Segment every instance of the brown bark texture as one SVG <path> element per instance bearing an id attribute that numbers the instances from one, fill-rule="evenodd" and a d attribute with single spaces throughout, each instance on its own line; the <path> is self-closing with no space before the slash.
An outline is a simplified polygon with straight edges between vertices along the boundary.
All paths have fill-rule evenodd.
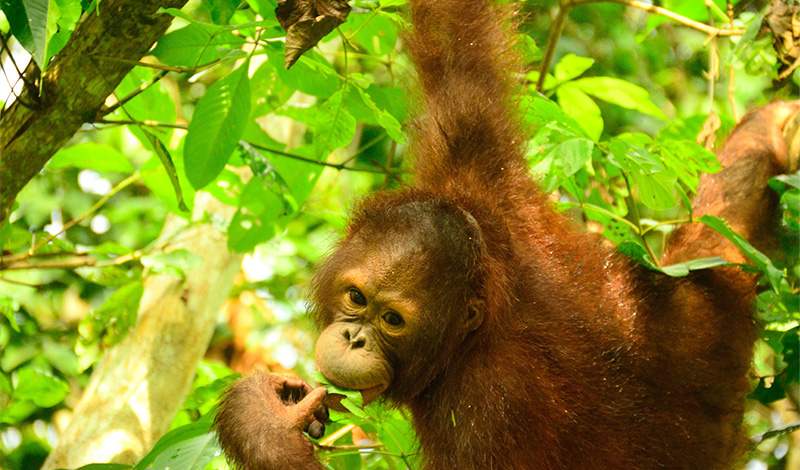
<path id="1" fill-rule="evenodd" d="M 138 61 L 164 33 L 174 18 L 167 13 L 157 13 L 159 8 L 181 8 L 188 0 L 105 0 L 99 4 L 99 11 L 87 12 L 64 47 L 48 66 L 41 80 L 40 90 L 26 88 L 21 95 L 0 117 L 0 226 L 7 217 L 16 195 L 62 145 L 70 139 L 83 123 L 92 121 L 107 98 L 131 69 L 134 61 Z"/>

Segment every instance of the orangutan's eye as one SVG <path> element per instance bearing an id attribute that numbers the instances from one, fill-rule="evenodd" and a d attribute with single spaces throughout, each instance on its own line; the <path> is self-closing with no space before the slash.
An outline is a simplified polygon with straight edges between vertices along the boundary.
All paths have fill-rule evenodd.
<path id="1" fill-rule="evenodd" d="M 389 311 L 382 316 L 383 320 L 388 324 L 392 326 L 401 326 L 404 322 L 401 316 L 395 312 Z"/>
<path id="2" fill-rule="evenodd" d="M 365 297 L 361 291 L 355 288 L 349 288 L 349 296 L 352 302 L 360 306 L 367 306 L 367 301 Z"/>

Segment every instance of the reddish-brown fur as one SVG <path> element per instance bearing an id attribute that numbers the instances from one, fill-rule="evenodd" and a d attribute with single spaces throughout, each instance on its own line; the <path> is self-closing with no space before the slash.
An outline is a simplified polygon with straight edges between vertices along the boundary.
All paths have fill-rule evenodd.
<path id="1" fill-rule="evenodd" d="M 411 0 L 413 30 L 408 43 L 419 72 L 424 110 L 412 149 L 417 158 L 415 189 L 370 197 L 359 207 L 341 249 L 321 269 L 316 284 L 314 317 L 322 328 L 337 320 L 328 307 L 335 295 L 329 287 L 355 256 L 407 238 L 409 245 L 428 243 L 416 265 L 420 295 L 431 303 L 424 316 L 427 348 L 417 343 L 384 353 L 397 371 L 384 396 L 411 409 L 427 469 L 731 469 L 742 456 L 747 443 L 741 421 L 755 327 L 752 318 L 754 279 L 734 268 L 699 271 L 685 278 L 671 278 L 636 265 L 591 234 L 581 233 L 553 209 L 529 175 L 522 151 L 525 139 L 515 116 L 513 97 L 515 64 L 508 32 L 510 9 L 487 0 Z M 758 241 L 766 239 L 760 231 L 774 206 L 766 181 L 786 169 L 786 148 L 779 129 L 800 105 L 770 105 L 745 118 L 719 155 L 725 169 L 717 175 L 704 177 L 694 212 L 725 216 L 737 231 Z M 686 225 L 671 239 L 664 260 L 668 263 L 713 255 L 743 262 L 743 256 L 718 235 L 700 226 Z M 480 299 L 485 317 L 481 327 L 467 334 L 456 334 L 458 308 L 471 298 Z M 281 468 L 277 466 L 247 464 L 251 454 L 243 452 L 233 457 L 248 470 Z M 455 278 L 454 285 L 431 295 L 428 287 Z M 243 413 L 229 413 L 227 425 L 248 419 Z M 237 438 L 263 442 L 248 430 L 236 433 Z M 290 444 L 281 444 L 287 456 L 296 453 Z M 418 219 L 421 227 L 401 228 Z M 417 216 L 423 206 L 427 216 Z"/>

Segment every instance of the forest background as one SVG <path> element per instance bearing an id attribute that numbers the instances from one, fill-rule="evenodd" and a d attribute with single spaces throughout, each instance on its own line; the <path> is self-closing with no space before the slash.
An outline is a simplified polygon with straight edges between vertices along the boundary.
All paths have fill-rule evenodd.
<path id="1" fill-rule="evenodd" d="M 289 39 L 276 16 L 276 0 L 0 0 L 0 254 L 0 469 L 74 468 L 93 463 L 92 470 L 227 468 L 209 429 L 218 395 L 239 374 L 258 368 L 293 373 L 313 382 L 313 327 L 306 315 L 304 290 L 314 265 L 343 233 L 346 215 L 354 200 L 371 191 L 408 184 L 405 130 L 413 113 L 413 76 L 401 41 L 406 0 L 321 1 L 333 30 L 316 36 L 298 25 Z M 676 276 L 721 265 L 721 259 L 664 268 L 657 263 L 664 236 L 692 215 L 686 210 L 700 173 L 719 170 L 712 151 L 747 109 L 776 100 L 797 99 L 800 82 L 800 5 L 795 1 L 664 0 L 655 4 L 634 0 L 530 0 L 521 4 L 524 16 L 518 49 L 525 62 L 520 111 L 531 134 L 528 156 L 532 172 L 560 208 L 589 230 L 599 232 L 641 263 Z M 703 220 L 736 242 L 750 256 L 761 277 L 757 314 L 762 330 L 756 346 L 746 422 L 754 443 L 747 469 L 800 468 L 799 291 L 800 174 L 777 177 L 770 183 L 781 196 L 782 252 L 760 254 L 714 217 Z M 419 468 L 418 449 L 404 410 L 387 410 L 378 404 L 335 416 L 326 436 L 317 443 L 320 458 L 334 469 Z M 285 48 L 320 42 L 285 70 Z M 313 2 L 298 0 L 294 8 L 311 8 Z"/>

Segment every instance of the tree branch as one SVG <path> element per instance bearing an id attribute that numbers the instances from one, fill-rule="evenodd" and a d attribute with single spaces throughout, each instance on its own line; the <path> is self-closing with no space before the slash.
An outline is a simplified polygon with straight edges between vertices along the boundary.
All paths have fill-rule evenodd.
<path id="1" fill-rule="evenodd" d="M 606 2 L 619 4 L 643 10 L 649 13 L 663 16 L 689 27 L 713 36 L 736 36 L 744 34 L 745 30 L 741 28 L 717 28 L 691 19 L 678 14 L 666 9 L 638 0 L 571 0 L 570 5 L 575 6 L 593 3 Z"/>
<path id="2" fill-rule="evenodd" d="M 228 296 L 243 255 L 230 252 L 227 247 L 227 236 L 207 220 L 217 218 L 230 220 L 236 208 L 222 204 L 207 193 L 199 192 L 195 200 L 193 222 L 189 224 L 181 218 L 169 215 L 157 245 L 165 244 L 164 252 L 180 249 L 186 250 L 203 259 L 202 266 L 185 271 L 185 277 L 151 273 L 146 277 L 136 325 L 120 343 L 113 347 L 95 368 L 90 381 L 74 409 L 70 424 L 60 436 L 58 444 L 49 455 L 42 469 L 75 468 L 95 462 L 132 464 L 142 457 L 168 429 L 191 387 L 197 365 L 205 352 L 216 325 L 221 304 Z"/>
<path id="3" fill-rule="evenodd" d="M 156 13 L 159 8 L 181 8 L 188 0 L 105 0 L 98 12 L 90 11 L 78 25 L 65 46 L 48 67 L 42 78 L 40 89 L 35 89 L 29 84 L 14 103 L 0 115 L 0 226 L 7 217 L 16 195 L 62 145 L 86 122 L 94 118 L 108 97 L 134 65 L 128 61 L 139 60 L 166 30 L 174 18 L 167 14 Z M 35 103 L 38 97 L 39 105 L 26 107 L 24 103 Z"/>
<path id="4" fill-rule="evenodd" d="M 561 0 L 558 12 L 550 31 L 547 45 L 541 65 L 536 90 L 542 92 L 546 74 L 549 70 L 555 51 L 556 46 L 562 32 L 566 18 L 573 7 L 583 5 L 606 2 L 619 4 L 634 8 L 640 9 L 649 13 L 663 16 L 679 23 L 707 34 L 713 37 L 722 36 L 735 36 L 744 34 L 744 28 L 717 28 L 691 19 L 657 6 L 637 0 Z"/>

